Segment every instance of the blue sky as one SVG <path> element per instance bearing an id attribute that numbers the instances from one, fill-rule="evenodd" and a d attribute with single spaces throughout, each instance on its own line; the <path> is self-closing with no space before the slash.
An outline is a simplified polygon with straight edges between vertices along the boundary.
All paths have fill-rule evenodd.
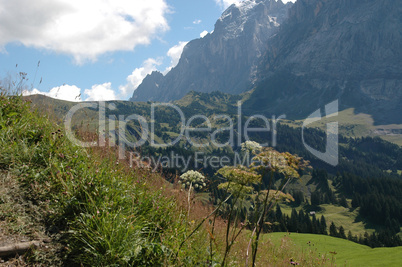
<path id="1" fill-rule="evenodd" d="M 27 89 L 32 93 L 40 92 L 56 98 L 68 100 L 127 100 L 146 74 L 156 69 L 165 73 L 178 62 L 183 46 L 192 39 L 199 38 L 201 33 L 211 32 L 217 19 L 226 7 L 237 1 L 233 0 L 79 0 L 0 0 L 0 77 L 4 83 L 10 76 L 15 77 L 18 72 L 26 72 L 28 76 Z"/>

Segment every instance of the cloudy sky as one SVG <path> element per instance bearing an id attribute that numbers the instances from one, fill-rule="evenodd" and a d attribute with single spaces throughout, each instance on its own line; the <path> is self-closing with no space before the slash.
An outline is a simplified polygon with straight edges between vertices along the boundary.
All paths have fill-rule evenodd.
<path id="1" fill-rule="evenodd" d="M 72 101 L 85 100 L 127 100 L 146 75 L 155 69 L 165 73 L 177 64 L 183 48 L 188 41 L 197 38 L 201 38 L 207 33 L 212 31 L 215 22 L 226 7 L 237 0 L 80 0 L 0 0 L 0 79 L 4 81 L 15 78 L 18 72 L 27 72 L 28 78 L 27 87 L 31 93 L 43 93 L 53 97 Z"/>

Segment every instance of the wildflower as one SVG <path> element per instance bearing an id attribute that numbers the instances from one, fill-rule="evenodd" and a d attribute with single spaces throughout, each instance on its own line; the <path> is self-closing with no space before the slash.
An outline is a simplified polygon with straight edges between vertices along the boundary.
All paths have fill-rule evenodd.
<path id="1" fill-rule="evenodd" d="M 259 153 L 259 152 L 262 147 L 260 144 L 254 141 L 247 141 L 241 144 L 241 151 L 247 153 Z"/>
<path id="2" fill-rule="evenodd" d="M 191 187 L 198 189 L 202 189 L 202 188 L 205 183 L 205 178 L 202 174 L 197 171 L 196 171 L 191 170 L 186 172 L 180 176 L 179 184 L 181 184 L 186 185 L 182 188 L 185 188 L 186 186 L 190 187 L 191 184 L 193 186 Z"/>
<path id="3" fill-rule="evenodd" d="M 227 179 L 230 182 L 234 184 L 242 185 L 243 186 L 247 185 L 256 184 L 261 181 L 261 175 L 259 175 L 242 166 L 234 167 L 226 166 L 220 169 L 219 169 L 217 173 L 221 175 Z"/>
<path id="4" fill-rule="evenodd" d="M 293 259 L 290 259 L 290 264 L 296 266 L 294 265 L 299 265 L 299 263 L 294 261 Z"/>

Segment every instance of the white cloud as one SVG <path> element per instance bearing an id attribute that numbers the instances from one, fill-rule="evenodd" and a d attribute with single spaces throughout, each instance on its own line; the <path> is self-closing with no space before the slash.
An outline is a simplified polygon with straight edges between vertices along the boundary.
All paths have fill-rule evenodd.
<path id="1" fill-rule="evenodd" d="M 203 21 L 198 19 L 196 20 L 195 21 L 194 19 L 193 24 L 199 24 Z"/>
<path id="2" fill-rule="evenodd" d="M 159 33 L 169 29 L 165 15 L 170 10 L 165 0 L 130 1 L 122 0 L 105 0 L 101 1 L 95 0 L 11 0 L 0 0 L 0 51 L 4 49 L 6 44 L 13 42 L 18 42 L 28 47 L 42 48 L 61 53 L 72 55 L 77 63 L 81 64 L 88 60 L 94 60 L 103 53 L 124 50 L 133 50 L 137 45 L 149 44 L 151 39 Z"/>
<path id="3" fill-rule="evenodd" d="M 180 59 L 182 53 L 185 46 L 188 42 L 184 42 L 180 41 L 179 44 L 176 45 L 172 47 L 168 50 L 167 55 L 171 59 L 170 66 L 165 69 L 164 73 L 166 73 L 176 66 L 178 63 Z"/>
<path id="4" fill-rule="evenodd" d="M 203 38 L 209 33 L 208 31 L 204 30 L 204 31 L 200 33 L 200 37 Z"/>
<path id="5" fill-rule="evenodd" d="M 109 81 L 108 83 L 100 84 L 93 85 L 91 89 L 86 89 L 83 93 L 89 97 L 84 100 L 87 101 L 101 101 L 116 100 L 116 96 L 114 91 L 111 87 L 111 83 Z"/>
<path id="6" fill-rule="evenodd" d="M 127 97 L 127 96 L 132 94 L 134 91 L 141 83 L 144 78 L 153 71 L 157 70 L 157 66 L 161 65 L 162 63 L 160 59 L 156 59 L 150 58 L 143 62 L 142 67 L 134 69 L 132 73 L 127 77 L 127 84 L 119 87 L 120 92 L 122 96 L 123 97 Z"/>
<path id="7" fill-rule="evenodd" d="M 81 89 L 74 85 L 63 85 L 61 86 L 52 88 L 49 92 L 42 92 L 37 89 L 36 88 L 31 91 L 27 90 L 23 91 L 23 95 L 32 95 L 39 94 L 58 99 L 63 100 L 77 102 L 82 100 L 81 97 Z"/>
<path id="8" fill-rule="evenodd" d="M 81 89 L 74 85 L 64 85 L 52 88 L 49 92 L 44 92 L 40 91 L 36 88 L 31 91 L 27 90 L 23 91 L 23 95 L 32 95 L 39 94 L 43 95 L 57 99 L 75 102 L 79 102 L 83 100 L 81 93 Z M 91 89 L 85 89 L 84 94 L 86 96 L 85 101 L 99 101 L 116 100 L 116 96 L 114 91 L 111 87 L 111 83 L 97 84 L 93 85 Z"/>

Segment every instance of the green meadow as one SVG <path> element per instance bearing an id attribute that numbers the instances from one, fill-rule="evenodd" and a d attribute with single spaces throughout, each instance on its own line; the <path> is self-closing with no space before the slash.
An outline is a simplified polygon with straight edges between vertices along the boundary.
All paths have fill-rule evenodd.
<path id="1" fill-rule="evenodd" d="M 313 254 L 318 255 L 317 260 L 317 265 L 321 265 L 322 258 L 326 258 L 328 263 L 329 263 L 333 266 L 350 266 L 354 267 L 381 266 L 402 266 L 402 247 L 384 248 L 372 248 L 343 239 L 322 235 L 289 233 L 271 233 L 264 236 L 265 239 L 270 239 L 275 244 L 282 242 L 281 240 L 285 237 L 289 238 L 295 245 L 295 246 L 304 251 L 304 254 Z"/>

